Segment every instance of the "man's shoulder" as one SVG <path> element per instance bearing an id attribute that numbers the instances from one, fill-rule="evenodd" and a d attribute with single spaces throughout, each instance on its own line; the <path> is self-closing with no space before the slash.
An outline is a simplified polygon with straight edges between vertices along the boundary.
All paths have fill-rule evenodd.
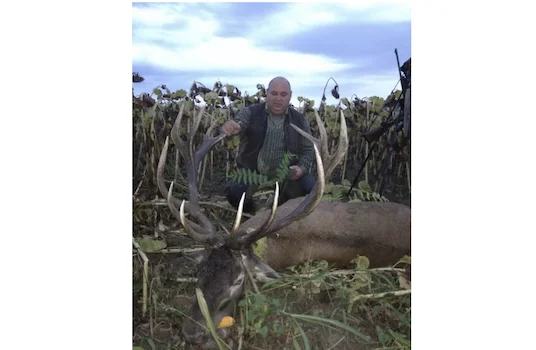
<path id="1" fill-rule="evenodd" d="M 298 120 L 302 121 L 306 121 L 306 119 L 304 113 L 303 113 L 297 109 L 291 106 L 288 107 L 288 112 L 289 116 L 290 116 L 297 119 Z"/>
<path id="2" fill-rule="evenodd" d="M 265 103 L 256 103 L 243 108 L 244 112 L 252 116 L 257 116 L 259 113 L 264 111 L 265 109 Z"/>

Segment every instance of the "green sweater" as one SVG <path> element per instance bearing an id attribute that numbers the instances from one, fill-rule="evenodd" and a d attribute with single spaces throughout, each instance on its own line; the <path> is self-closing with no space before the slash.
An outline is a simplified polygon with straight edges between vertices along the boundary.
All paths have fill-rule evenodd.
<path id="1" fill-rule="evenodd" d="M 258 166 L 257 171 L 270 177 L 275 175 L 275 172 L 281 161 L 285 153 L 284 134 L 284 116 L 276 116 L 270 113 L 267 120 L 267 131 L 263 145 L 258 156 Z M 301 140 L 300 151 L 298 155 L 298 165 L 301 169 L 304 175 L 310 172 L 314 157 L 314 151 L 313 144 L 308 140 L 302 137 Z M 245 132 L 250 122 L 251 114 L 249 108 L 244 108 L 235 116 L 234 120 L 241 126 L 241 131 L 240 136 L 242 140 L 245 136 Z M 304 131 L 310 134 L 310 127 L 308 122 L 305 118 L 305 126 Z"/>

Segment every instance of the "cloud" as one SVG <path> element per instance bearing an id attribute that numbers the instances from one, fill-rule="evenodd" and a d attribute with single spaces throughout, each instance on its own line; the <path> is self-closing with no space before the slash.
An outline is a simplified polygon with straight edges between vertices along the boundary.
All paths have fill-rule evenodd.
<path id="1" fill-rule="evenodd" d="M 313 29 L 322 27 L 329 28 L 330 25 L 340 25 L 346 23 L 391 23 L 406 22 L 410 20 L 410 8 L 407 2 L 395 1 L 371 1 L 366 0 L 362 1 L 312 3 L 286 3 L 275 11 L 267 15 L 265 19 L 266 26 L 260 26 L 254 22 L 247 32 L 253 37 L 262 38 L 269 41 L 274 40 L 278 40 L 285 37 L 309 31 Z M 275 25 L 281 23 L 285 25 Z"/>
<path id="2" fill-rule="evenodd" d="M 397 82 L 398 76 L 392 48 L 402 45 L 409 57 L 409 6 L 405 3 L 382 1 L 364 1 L 343 3 L 168 3 L 133 5 L 133 34 L 132 51 L 133 69 L 146 78 L 144 83 L 132 85 L 135 89 L 150 92 L 159 84 L 165 84 L 171 89 L 188 89 L 194 81 L 200 81 L 210 88 L 218 79 L 223 83 L 233 84 L 241 90 L 254 94 L 258 83 L 266 85 L 274 76 L 283 75 L 291 82 L 294 93 L 293 104 L 298 95 L 319 100 L 327 80 L 332 77 L 339 82 L 341 96 L 350 97 L 353 93 L 360 97 L 373 95 L 386 96 Z M 333 83 L 329 83 L 327 91 L 328 96 Z"/>

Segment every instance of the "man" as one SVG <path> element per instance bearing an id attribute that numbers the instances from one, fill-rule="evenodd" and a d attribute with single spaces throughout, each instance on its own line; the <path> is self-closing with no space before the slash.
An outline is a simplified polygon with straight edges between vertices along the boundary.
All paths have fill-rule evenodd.
<path id="1" fill-rule="evenodd" d="M 289 106 L 292 95 L 290 83 L 284 77 L 275 77 L 268 85 L 266 102 L 243 108 L 233 119 L 228 121 L 221 127 L 221 131 L 229 136 L 239 134 L 240 138 L 240 144 L 237 159 L 238 168 L 252 169 L 272 179 L 286 151 L 298 156 L 291 160 L 290 175 L 286 184 L 280 184 L 280 205 L 289 199 L 305 195 L 311 192 L 315 181 L 310 174 L 311 166 L 314 160 L 314 151 L 312 143 L 297 132 L 290 124 L 290 122 L 310 134 L 310 127 L 308 122 L 302 114 Z M 244 203 L 244 212 L 254 214 L 256 210 L 252 197 L 256 186 L 230 182 L 224 192 L 230 204 L 237 208 L 242 194 L 246 191 L 246 197 Z"/>

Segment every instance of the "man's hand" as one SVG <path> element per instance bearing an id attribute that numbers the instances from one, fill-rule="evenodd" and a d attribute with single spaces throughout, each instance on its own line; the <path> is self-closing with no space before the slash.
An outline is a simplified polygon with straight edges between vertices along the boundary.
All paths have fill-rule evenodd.
<path id="1" fill-rule="evenodd" d="M 223 133 L 227 136 L 231 136 L 236 134 L 240 132 L 240 128 L 241 129 L 239 124 L 232 120 L 229 120 L 222 125 L 221 129 Z"/>
<path id="2" fill-rule="evenodd" d="M 295 165 L 289 167 L 294 173 L 294 174 L 291 178 L 291 180 L 296 180 L 300 178 L 303 174 L 302 170 L 299 166 Z"/>

